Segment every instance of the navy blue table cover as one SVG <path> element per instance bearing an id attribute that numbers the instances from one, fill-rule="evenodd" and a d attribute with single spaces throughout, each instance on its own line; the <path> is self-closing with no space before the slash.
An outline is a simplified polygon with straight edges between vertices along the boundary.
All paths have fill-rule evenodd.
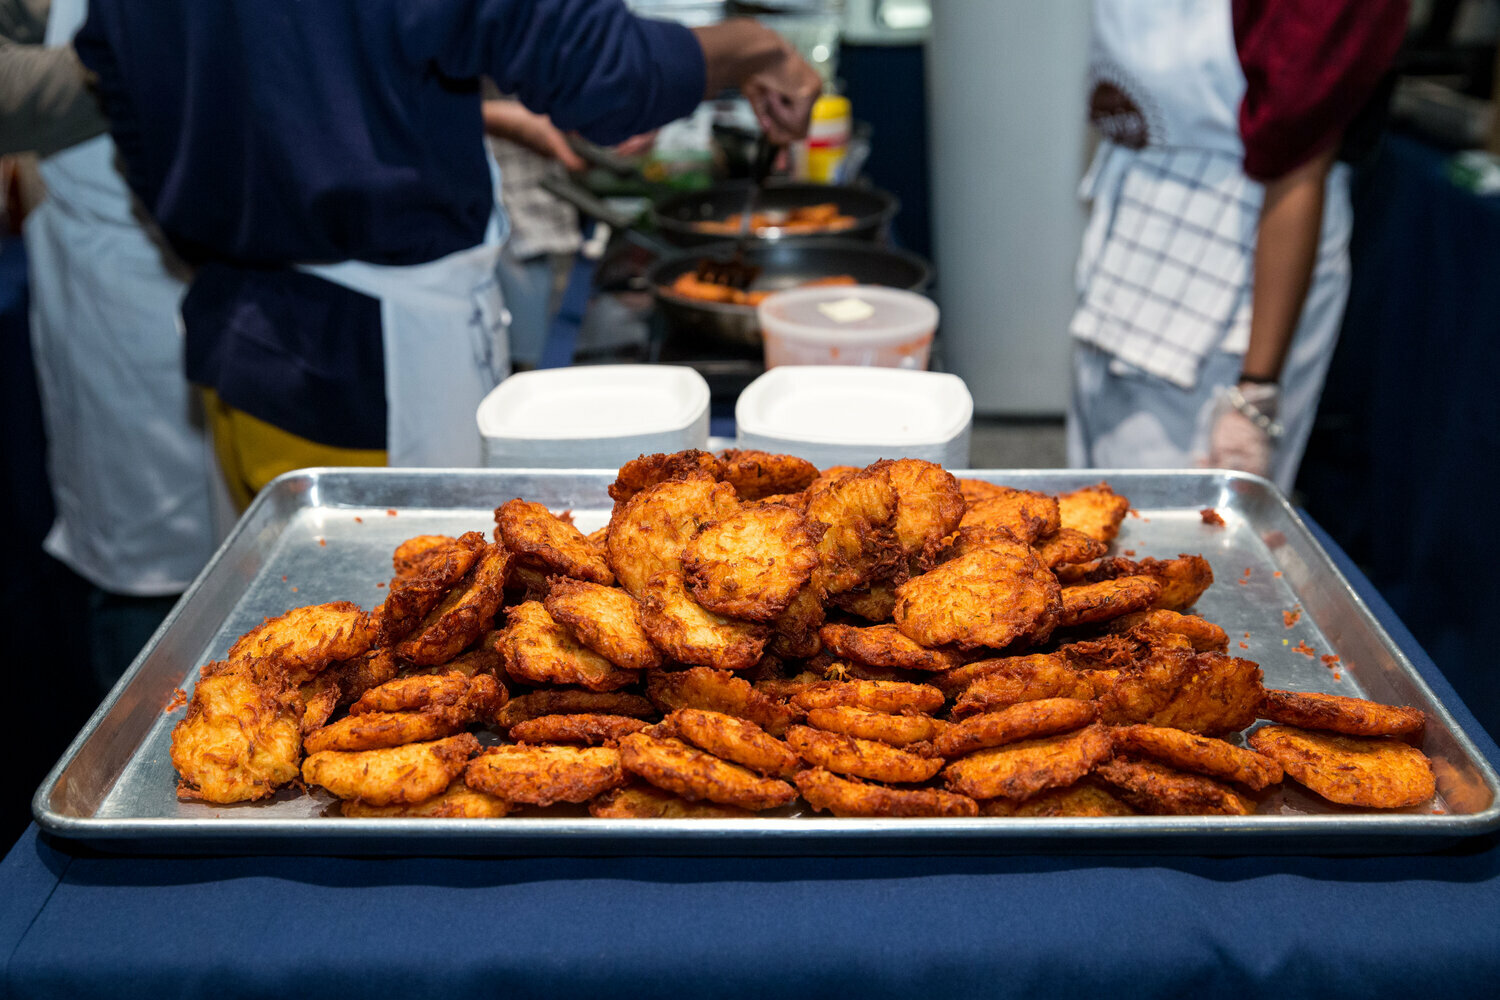
<path id="1" fill-rule="evenodd" d="M 0 945 L 7 996 L 248 996 L 555 997 L 568 995 L 756 997 L 782 996 L 934 997 L 1073 996 L 1103 989 L 1109 999 L 1188 996 L 1365 997 L 1493 997 L 1500 986 L 1500 840 L 1488 835 L 1430 855 L 1361 857 L 1143 857 L 1073 856 L 752 858 L 485 858 L 107 857 L 48 842 L 33 826 L 0 864 Z M 1500 753 L 1382 599 L 1315 526 L 1363 597 L 1494 765 Z"/>

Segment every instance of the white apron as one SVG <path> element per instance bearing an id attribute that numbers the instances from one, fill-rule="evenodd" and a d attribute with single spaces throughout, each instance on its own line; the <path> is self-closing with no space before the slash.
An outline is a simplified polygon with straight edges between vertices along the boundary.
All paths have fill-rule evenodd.
<path id="1" fill-rule="evenodd" d="M 45 159 L 40 167 L 49 195 L 25 222 L 32 300 L 31 331 L 47 436 L 47 467 L 57 515 L 44 544 L 45 550 L 100 588 L 129 596 L 161 596 L 182 592 L 211 557 L 223 532 L 215 526 L 213 502 L 222 492 L 194 392 L 183 375 L 182 339 L 176 319 L 185 284 L 166 269 L 163 251 L 134 216 L 132 196 L 114 165 L 115 148 L 103 135 Z M 51 8 L 46 43 L 67 44 L 85 17 L 87 0 L 55 0 Z"/>
<path id="2" fill-rule="evenodd" d="M 1075 340 L 1074 387 L 1068 417 L 1069 464 L 1078 467 L 1192 467 L 1205 460 L 1214 402 L 1218 389 L 1235 381 L 1248 340 L 1253 257 L 1263 187 L 1243 174 L 1238 112 L 1247 86 L 1234 44 L 1230 0 L 1095 0 L 1091 71 L 1096 87 L 1114 88 L 1117 108 L 1103 125 L 1106 136 L 1082 185 L 1081 195 L 1093 204 L 1077 268 L 1079 304 L 1069 328 Z M 1321 241 L 1311 286 L 1283 373 L 1281 421 L 1285 429 L 1273 460 L 1272 477 L 1289 492 L 1308 436 L 1339 328 L 1348 284 L 1348 242 L 1352 224 L 1346 165 L 1337 163 L 1327 179 Z"/>
<path id="3" fill-rule="evenodd" d="M 477 467 L 483 463 L 477 420 L 478 403 L 510 372 L 507 332 L 510 316 L 504 307 L 496 272 L 506 221 L 497 203 L 482 244 L 421 265 L 383 266 L 352 260 L 329 265 L 299 264 L 298 269 L 380 300 L 387 412 L 387 463 L 394 467 Z M 489 160 L 495 184 L 499 183 L 498 168 Z"/>

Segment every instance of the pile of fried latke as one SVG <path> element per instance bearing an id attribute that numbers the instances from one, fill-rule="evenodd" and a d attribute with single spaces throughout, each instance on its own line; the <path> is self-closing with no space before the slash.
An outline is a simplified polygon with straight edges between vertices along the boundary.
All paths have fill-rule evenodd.
<path id="1" fill-rule="evenodd" d="M 907 458 L 821 470 L 796 457 L 747 451 L 641 456 L 619 470 L 608 525 L 587 536 L 563 513 L 517 497 L 496 508 L 493 534 L 419 535 L 397 546 L 384 602 L 369 612 L 348 601 L 292 609 L 255 627 L 203 670 L 170 748 L 182 798 L 222 804 L 263 799 L 287 788 L 336 798 L 345 816 L 500 817 L 572 804 L 605 818 L 719 818 L 820 811 L 843 817 L 1078 816 L 1253 813 L 1287 777 L 1336 805 L 1384 809 L 1417 806 L 1434 796 L 1433 770 L 1419 748 L 1423 712 L 1327 694 L 1266 690 L 1258 664 L 1229 654 L 1225 630 L 1189 612 L 1214 577 L 1202 554 L 1130 559 L 1110 552 L 1131 503 L 1104 483 L 1056 496 L 956 477 L 933 463 Z"/>

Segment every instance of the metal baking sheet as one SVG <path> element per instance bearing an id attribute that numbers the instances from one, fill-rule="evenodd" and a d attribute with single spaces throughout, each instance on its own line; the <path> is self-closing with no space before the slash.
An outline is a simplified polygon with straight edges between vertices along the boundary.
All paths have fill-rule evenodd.
<path id="1" fill-rule="evenodd" d="M 495 506 L 517 496 L 571 511 L 585 532 L 607 522 L 614 471 L 312 469 L 284 475 L 263 492 L 38 790 L 33 805 L 39 826 L 53 834 L 115 851 L 461 854 L 695 853 L 699 854 L 916 853 L 1049 851 L 1213 853 L 1382 853 L 1427 850 L 1500 827 L 1500 780 L 1275 487 L 1258 478 L 1227 472 L 1035 471 L 982 470 L 957 473 L 1023 488 L 1059 493 L 1104 479 L 1133 503 L 1112 551 L 1139 557 L 1203 553 L 1217 577 L 1196 610 L 1229 631 L 1231 652 L 1260 663 L 1267 686 L 1350 695 L 1421 707 L 1430 718 L 1422 749 L 1433 759 L 1440 791 L 1433 803 L 1409 810 L 1372 812 L 1330 806 L 1288 781 L 1250 817 L 843 819 L 796 812 L 744 820 L 610 820 L 590 818 L 581 807 L 561 807 L 492 820 L 348 819 L 330 813 L 331 798 L 288 790 L 267 801 L 225 807 L 177 801 L 169 733 L 184 712 L 178 689 L 191 690 L 200 665 L 223 656 L 235 639 L 264 618 L 297 606 L 347 598 L 373 608 L 382 598 L 394 546 L 415 534 L 490 530 Z M 1224 525 L 1207 525 L 1199 511 L 1212 507 Z"/>

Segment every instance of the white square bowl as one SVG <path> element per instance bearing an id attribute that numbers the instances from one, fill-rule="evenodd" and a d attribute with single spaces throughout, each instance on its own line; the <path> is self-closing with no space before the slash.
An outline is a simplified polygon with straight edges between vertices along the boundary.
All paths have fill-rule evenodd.
<path id="1" fill-rule="evenodd" d="M 823 468 L 833 465 L 865 465 L 882 458 L 920 458 L 952 468 L 968 468 L 974 402 L 963 380 L 951 374 L 889 368 L 820 366 L 776 366 L 757 378 L 741 393 L 736 406 L 737 447 L 797 455 Z"/>
<path id="2" fill-rule="evenodd" d="M 614 469 L 639 455 L 705 447 L 708 439 L 710 391 L 702 375 L 687 367 L 647 365 L 610 365 L 538 370 L 511 375 L 489 393 L 478 408 L 476 418 L 482 439 L 484 466 L 503 468 L 543 468 Z"/>

